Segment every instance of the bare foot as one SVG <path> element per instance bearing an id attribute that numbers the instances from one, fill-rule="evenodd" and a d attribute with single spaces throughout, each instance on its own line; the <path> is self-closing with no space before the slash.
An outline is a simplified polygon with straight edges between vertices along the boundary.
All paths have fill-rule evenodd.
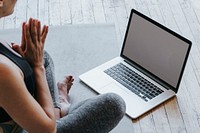
<path id="1" fill-rule="evenodd" d="M 68 94 L 71 88 L 71 87 L 73 84 L 74 79 L 73 76 L 67 76 L 62 80 L 64 81 L 60 81 L 57 83 L 58 89 L 58 90 L 60 97 L 62 97 L 64 101 L 62 102 L 67 101 Z"/>
<path id="2" fill-rule="evenodd" d="M 64 80 L 57 83 L 59 95 L 60 105 L 61 106 L 60 110 L 60 114 L 61 118 L 67 114 L 68 112 L 69 106 L 70 108 L 70 103 L 68 101 L 68 94 L 70 90 L 72 85 L 73 85 L 74 78 L 71 76 L 67 76 L 63 79 Z"/>

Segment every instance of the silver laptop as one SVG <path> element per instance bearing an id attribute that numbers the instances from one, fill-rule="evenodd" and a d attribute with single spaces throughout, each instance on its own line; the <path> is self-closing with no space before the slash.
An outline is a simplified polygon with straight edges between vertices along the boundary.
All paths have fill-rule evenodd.
<path id="1" fill-rule="evenodd" d="M 120 56 L 113 59 L 83 74 L 79 77 L 82 81 L 97 92 L 101 94 L 111 92 L 115 93 L 121 96 L 124 100 L 126 104 L 127 109 L 126 111 L 127 115 L 134 119 L 140 116 L 151 109 L 176 95 L 181 80 L 192 43 L 187 39 L 169 29 L 155 21 L 137 11 L 132 8 L 129 20 Z"/>

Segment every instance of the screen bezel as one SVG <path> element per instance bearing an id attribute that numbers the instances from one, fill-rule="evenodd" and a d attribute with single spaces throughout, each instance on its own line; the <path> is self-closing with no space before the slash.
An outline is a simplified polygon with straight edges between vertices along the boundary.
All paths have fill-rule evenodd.
<path id="1" fill-rule="evenodd" d="M 178 92 L 178 87 L 179 89 L 180 84 L 183 74 L 185 68 L 189 55 L 190 49 L 191 51 L 192 42 L 184 37 L 173 31 L 161 24 L 150 18 L 139 12 L 134 9 L 132 9 L 130 15 L 128 25 L 126 31 L 122 48 L 120 55 L 120 56 L 126 60 L 127 60 L 128 63 L 133 66 L 140 71 L 149 77 L 157 82 L 163 86 L 168 89 L 170 89 L 176 93 Z M 176 37 L 180 39 L 188 44 L 188 48 L 187 51 L 181 71 L 179 77 L 178 82 L 176 86 L 177 87 L 174 87 L 158 77 L 152 73 L 141 66 L 124 55 L 123 55 L 125 43 L 126 43 L 127 37 L 129 30 L 131 22 L 133 15 L 134 14 L 135 14 L 148 21 L 171 34 Z"/>

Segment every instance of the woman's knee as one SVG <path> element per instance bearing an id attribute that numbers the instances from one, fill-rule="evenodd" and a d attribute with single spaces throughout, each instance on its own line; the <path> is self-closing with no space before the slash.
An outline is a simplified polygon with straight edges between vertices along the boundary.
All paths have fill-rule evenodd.
<path id="1" fill-rule="evenodd" d="M 104 100 L 105 106 L 105 108 L 110 109 L 113 115 L 115 115 L 122 118 L 125 114 L 126 110 L 126 105 L 123 99 L 118 95 L 114 93 L 106 93 L 108 94 L 103 94 L 102 96 Z"/>
<path id="2" fill-rule="evenodd" d="M 73 132 L 74 131 L 91 132 L 91 133 L 96 132 L 103 133 L 111 131 L 120 121 L 123 117 L 125 113 L 126 109 L 126 106 L 124 101 L 119 95 L 112 93 L 106 93 L 108 94 L 103 94 L 93 98 L 84 101 L 75 106 L 70 109 L 69 113 L 63 120 L 65 119 L 67 127 L 68 127 L 69 131 Z"/>

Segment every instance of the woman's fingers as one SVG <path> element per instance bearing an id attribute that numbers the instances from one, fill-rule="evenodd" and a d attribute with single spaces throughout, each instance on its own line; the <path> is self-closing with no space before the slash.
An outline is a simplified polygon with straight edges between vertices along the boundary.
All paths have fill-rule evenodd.
<path id="1" fill-rule="evenodd" d="M 32 23 L 33 19 L 31 17 L 28 22 L 28 24 L 26 24 L 26 32 L 25 30 L 26 36 L 24 37 L 27 37 L 27 29 L 29 31 L 29 35 L 32 42 L 33 39 L 31 35 L 32 33 L 31 34 L 32 28 Z"/>
<path id="2" fill-rule="evenodd" d="M 24 30 L 26 33 L 26 37 L 29 37 L 23 40 L 27 41 L 28 38 L 32 43 L 30 44 L 37 46 L 39 44 L 40 46 L 41 44 L 43 48 L 44 46 L 44 44 L 47 36 L 48 30 L 48 28 L 45 24 L 42 30 L 41 32 L 41 25 L 40 21 L 30 18 L 28 24 L 24 24 L 26 25 L 26 31 Z M 25 33 L 24 34 L 25 36 Z"/>
<path id="3" fill-rule="evenodd" d="M 24 51 L 26 47 L 25 38 L 25 29 L 24 28 L 26 24 L 25 21 L 22 25 L 22 36 L 21 45 L 21 49 Z"/>
<path id="4" fill-rule="evenodd" d="M 30 30 L 32 40 L 34 44 L 37 44 L 38 38 L 37 32 L 36 23 L 37 23 L 36 20 L 33 19 L 31 22 L 31 32 Z"/>
<path id="5" fill-rule="evenodd" d="M 45 24 L 42 29 L 41 35 L 42 37 L 45 31 Z"/>
<path id="6" fill-rule="evenodd" d="M 41 40 L 41 25 L 40 21 L 37 21 L 37 26 L 36 24 L 37 29 L 38 39 L 39 43 Z"/>
<path id="7" fill-rule="evenodd" d="M 26 24 L 24 28 L 25 28 L 25 36 L 26 46 L 26 50 L 25 50 L 26 52 L 29 48 L 30 49 L 32 42 L 32 38 L 31 38 L 29 25 Z"/>
<path id="8" fill-rule="evenodd" d="M 44 25 L 42 34 L 42 38 L 41 39 L 43 40 L 41 40 L 44 45 L 48 32 L 48 26 Z"/>
<path id="9" fill-rule="evenodd" d="M 31 25 L 33 20 L 34 19 L 30 18 L 28 24 L 29 29 L 28 29 L 30 33 L 31 29 Z"/>
<path id="10" fill-rule="evenodd" d="M 16 44 L 12 44 L 12 49 L 23 57 L 24 57 L 24 52 L 20 46 Z"/>
<path id="11" fill-rule="evenodd" d="M 42 32 L 41 31 L 41 25 L 40 21 L 34 19 L 30 19 L 28 23 L 23 26 L 23 31 L 25 43 L 24 43 L 26 48 L 25 49 L 23 52 L 24 52 L 24 57 L 28 60 L 32 67 L 35 67 L 43 65 L 43 61 L 42 63 L 43 58 L 43 54 L 44 42 L 47 35 L 48 30 L 47 26 L 44 26 L 44 28 Z"/>

